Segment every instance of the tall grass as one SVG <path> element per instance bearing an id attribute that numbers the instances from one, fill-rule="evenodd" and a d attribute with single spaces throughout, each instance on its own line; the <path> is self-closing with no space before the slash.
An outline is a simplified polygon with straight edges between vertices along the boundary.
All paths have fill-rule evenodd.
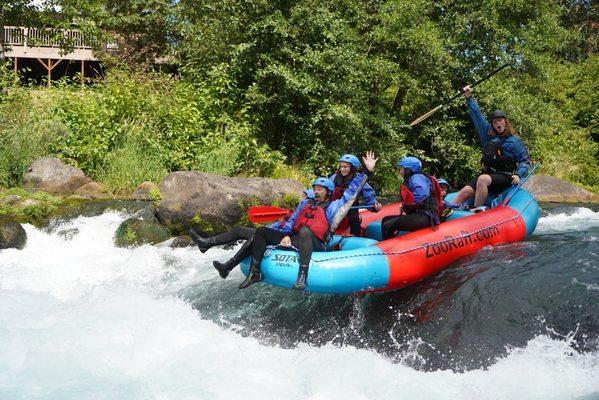
<path id="1" fill-rule="evenodd" d="M 35 92 L 17 88 L 13 88 L 8 96 L 4 97 L 0 103 L 0 186 L 11 187 L 19 186 L 22 182 L 23 176 L 34 160 L 49 154 L 52 145 L 57 139 L 66 134 L 65 127 L 50 114 L 49 109 L 35 99 Z"/>
<path id="2" fill-rule="evenodd" d="M 143 134 L 144 126 L 133 124 L 126 124 L 122 131 L 123 136 L 120 144 L 107 154 L 102 165 L 94 171 L 94 179 L 104 184 L 105 188 L 116 194 L 124 194 L 132 192 L 139 184 L 145 181 L 159 182 L 167 175 L 168 171 L 160 155 L 155 150 L 145 146 L 141 138 Z"/>
<path id="3" fill-rule="evenodd" d="M 133 191 L 143 181 L 159 182 L 168 172 L 179 170 L 195 170 L 226 175 L 271 176 L 285 158 L 281 154 L 256 141 L 251 126 L 243 114 L 230 114 L 218 107 L 219 101 L 210 89 L 201 85 L 194 86 L 161 74 L 140 76 L 124 71 L 113 70 L 104 82 L 88 87 L 63 83 L 52 88 L 27 88 L 11 86 L 9 96 L 0 97 L 0 186 L 12 187 L 21 185 L 23 175 L 34 160 L 45 155 L 55 156 L 81 169 L 112 192 L 122 194 Z"/>

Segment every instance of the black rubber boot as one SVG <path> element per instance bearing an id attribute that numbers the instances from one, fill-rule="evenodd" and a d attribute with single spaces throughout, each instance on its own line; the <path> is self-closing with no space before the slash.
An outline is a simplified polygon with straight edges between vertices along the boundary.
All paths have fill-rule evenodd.
<path id="1" fill-rule="evenodd" d="M 262 279 L 262 275 L 258 267 L 256 267 L 252 265 L 249 272 L 247 277 L 241 283 L 240 282 L 239 289 L 245 289 L 254 284 L 255 283 L 260 282 Z"/>
<path id="2" fill-rule="evenodd" d="M 299 270 L 298 277 L 294 285 L 293 284 L 293 289 L 298 290 L 304 290 L 306 286 L 306 281 L 307 277 L 308 267 L 307 265 L 302 265 Z"/>
<path id="3" fill-rule="evenodd" d="M 247 240 L 237 253 L 230 259 L 224 263 L 217 261 L 213 261 L 214 268 L 218 271 L 221 278 L 225 279 L 228 275 L 231 270 L 237 266 L 240 262 L 251 254 L 251 248 L 252 242 L 251 240 Z"/>
<path id="4" fill-rule="evenodd" d="M 192 227 L 188 232 L 193 241 L 197 244 L 201 252 L 204 253 L 209 249 L 217 244 L 215 241 L 214 237 L 204 238 L 199 235 Z"/>

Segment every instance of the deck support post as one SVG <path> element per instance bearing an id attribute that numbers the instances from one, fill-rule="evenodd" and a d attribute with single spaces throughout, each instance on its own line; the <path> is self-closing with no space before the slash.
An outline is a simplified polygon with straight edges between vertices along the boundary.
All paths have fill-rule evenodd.
<path id="1" fill-rule="evenodd" d="M 54 68 L 60 63 L 62 59 L 58 59 L 54 64 L 51 59 L 47 59 L 47 65 L 45 62 L 38 58 L 38 60 L 46 69 L 48 73 L 47 82 L 47 86 L 50 87 L 51 85 L 51 81 L 52 77 L 51 73 Z"/>

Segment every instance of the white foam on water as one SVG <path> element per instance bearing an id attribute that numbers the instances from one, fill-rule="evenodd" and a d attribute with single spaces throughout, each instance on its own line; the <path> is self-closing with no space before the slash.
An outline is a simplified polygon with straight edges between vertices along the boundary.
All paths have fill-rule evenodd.
<path id="1" fill-rule="evenodd" d="M 584 231 L 599 227 L 599 213 L 587 208 L 581 207 L 572 208 L 572 211 L 550 215 L 540 218 L 535 231 L 536 234 L 549 233 L 555 233 L 573 231 Z"/>
<path id="2" fill-rule="evenodd" d="M 303 344 L 293 350 L 266 346 L 202 318 L 189 304 L 175 295 L 177 291 L 190 285 L 218 278 L 207 261 L 232 253 L 216 248 L 203 255 L 196 249 L 174 249 L 144 246 L 133 249 L 116 249 L 112 243 L 113 233 L 125 216 L 117 213 L 106 213 L 99 217 L 80 218 L 63 226 L 58 230 L 77 230 L 70 240 L 57 232 L 47 233 L 26 225 L 28 244 L 23 250 L 0 250 L 0 399 L 395 399 L 400 398 L 439 399 L 570 399 L 599 392 L 599 358 L 597 353 L 578 353 L 570 346 L 571 338 L 557 339 L 539 335 L 522 348 L 513 349 L 488 369 L 457 373 L 450 371 L 421 372 L 391 361 L 372 351 L 330 345 L 315 347 Z"/>

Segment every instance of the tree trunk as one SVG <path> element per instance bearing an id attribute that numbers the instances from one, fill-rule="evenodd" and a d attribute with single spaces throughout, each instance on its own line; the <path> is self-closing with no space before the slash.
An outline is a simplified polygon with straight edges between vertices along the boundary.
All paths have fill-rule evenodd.
<path id="1" fill-rule="evenodd" d="M 399 114 L 403 105 L 404 100 L 405 96 L 407 93 L 407 87 L 404 87 L 406 86 L 398 88 L 393 103 L 392 109 L 398 113 Z"/>

